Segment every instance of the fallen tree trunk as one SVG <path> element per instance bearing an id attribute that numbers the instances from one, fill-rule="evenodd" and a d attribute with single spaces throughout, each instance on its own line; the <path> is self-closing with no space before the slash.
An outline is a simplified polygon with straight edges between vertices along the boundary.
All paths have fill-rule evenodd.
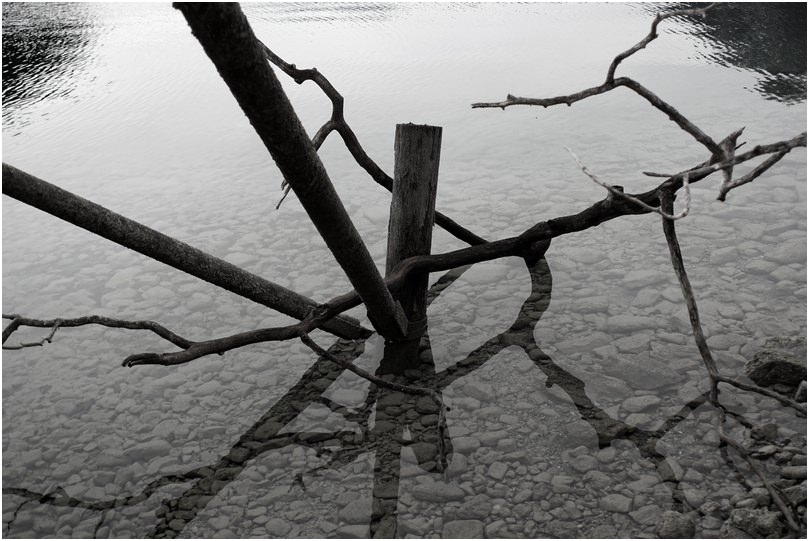
<path id="1" fill-rule="evenodd" d="M 238 4 L 209 3 L 174 3 L 175 7 L 183 13 L 192 31 L 244 112 L 330 250 L 364 303 L 373 324 L 385 338 L 396 339 L 403 337 L 407 331 L 407 319 L 384 284 L 382 277 L 332 184 L 312 142 L 309 138 L 266 57 L 264 50 Z"/>
<path id="2" fill-rule="evenodd" d="M 300 320 L 305 319 L 313 309 L 319 306 L 317 302 L 242 269 L 234 265 L 123 216 L 7 164 L 2 163 L 3 193 L 114 242 L 253 301 Z M 341 316 L 321 324 L 321 328 L 343 338 L 355 339 L 366 336 L 370 333 L 353 318 Z"/>

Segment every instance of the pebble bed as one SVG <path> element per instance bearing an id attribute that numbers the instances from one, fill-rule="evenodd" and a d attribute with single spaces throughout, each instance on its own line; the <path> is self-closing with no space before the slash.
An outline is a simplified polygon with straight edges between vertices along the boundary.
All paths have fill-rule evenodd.
<path id="1" fill-rule="evenodd" d="M 3 353 L 3 536 L 10 538 L 247 538 L 362 538 L 374 531 L 412 538 L 497 538 L 738 537 L 739 531 L 762 537 L 786 533 L 755 476 L 739 456 L 720 447 L 717 410 L 703 403 L 686 408 L 706 392 L 707 383 L 657 216 L 625 217 L 553 242 L 546 255 L 553 286 L 536 295 L 524 263 L 515 257 L 476 265 L 442 291 L 429 310 L 430 351 L 422 360 L 440 374 L 462 366 L 442 389 L 451 451 L 441 472 L 440 413 L 431 401 L 389 393 L 365 405 L 370 385 L 351 373 L 335 373 L 300 342 L 255 345 L 176 367 L 121 368 L 120 362 L 131 353 L 172 349 L 150 333 L 96 328 L 60 329 L 50 345 Z M 3 140 L 11 163 L 320 302 L 350 288 L 294 197 L 274 212 L 280 178 L 223 88 L 206 64 L 187 61 L 190 87 L 144 87 L 144 80 L 183 82 L 165 44 L 133 40 L 126 34 L 117 43 L 139 48 L 145 69 L 116 58 L 101 61 L 98 94 L 49 112 Z M 344 72 L 334 83 L 347 95 L 356 133 L 385 170 L 392 171 L 392 125 L 403 120 L 446 125 L 437 208 L 489 239 L 518 234 L 538 221 L 579 211 L 605 195 L 578 172 L 561 145 L 570 144 L 604 179 L 623 179 L 629 192 L 650 187 L 638 170 L 676 170 L 705 156 L 656 112 L 621 94 L 561 109 L 467 117 L 467 103 L 508 89 L 495 75 L 484 76 L 492 86 L 466 99 L 451 93 L 434 102 L 419 95 L 389 119 L 393 101 L 377 80 L 368 85 L 373 98 L 355 99 Z M 726 203 L 715 202 L 717 180 L 693 186 L 691 215 L 676 224 L 706 335 L 722 373 L 743 378 L 743 367 L 770 337 L 806 337 L 806 157 L 796 150 L 759 180 L 732 193 Z M 288 323 L 289 319 L 3 198 L 3 310 L 43 318 L 96 314 L 129 319 L 152 319 L 193 340 Z M 678 62 L 635 66 L 711 134 L 729 133 L 743 110 L 750 145 L 778 140 L 804 129 L 805 103 L 792 108 L 744 94 L 755 81 L 733 68 L 720 73 L 738 86 L 682 84 L 683 79 L 704 82 L 704 65 L 678 65 L 694 48 L 668 35 Z M 730 434 L 757 451 L 764 471 L 806 515 L 806 423 L 773 400 L 723 386 L 721 402 L 748 420 L 754 431 L 725 423 Z M 389 196 L 362 175 L 335 139 L 320 149 L 345 205 L 381 269 L 384 262 Z M 368 371 L 377 368 L 385 347 L 376 335 L 363 344 L 338 344 L 338 349 Z M 565 83 L 548 95 L 588 86 L 605 59 L 575 69 L 559 66 Z M 119 122 L 112 98 L 123 99 L 130 70 L 137 100 L 123 102 L 125 111 L 150 111 L 150 122 Z M 316 127 L 328 116 L 301 99 L 291 82 L 291 95 Z M 443 231 L 435 230 L 434 253 L 462 247 Z M 10 342 L 39 340 L 47 331 L 26 329 L 14 334 Z M 199 54 L 185 27 L 172 26 L 182 47 Z M 65 111 L 92 118 L 96 109 L 106 124 L 73 123 Z M 318 331 L 311 337 L 327 348 L 335 339 Z M 131 17 L 134 35 L 143 37 L 141 18 Z M 181 123 L 170 113 L 188 107 Z M 480 365 L 464 365 L 471 353 Z"/>
<path id="2" fill-rule="evenodd" d="M 644 453 L 632 437 L 614 437 L 604 446 L 563 386 L 551 385 L 535 361 L 547 357 L 584 383 L 587 397 L 610 418 L 651 434 L 706 390 L 706 377 L 688 333 L 687 316 L 659 245 L 654 255 L 622 246 L 605 252 L 600 245 L 611 233 L 609 223 L 602 231 L 553 245 L 546 255 L 553 279 L 552 300 L 531 333 L 539 348 L 504 344 L 480 367 L 458 378 L 443 390 L 453 450 L 445 473 L 436 470 L 435 409 L 386 404 L 385 411 L 409 427 L 428 427 L 424 440 L 402 444 L 400 457 L 378 457 L 372 446 L 361 448 L 368 431 L 314 399 L 302 402 L 300 414 L 278 427 L 280 434 L 354 432 L 350 447 L 359 450 L 347 464 L 331 465 L 346 441 L 327 437 L 319 447 L 292 441 L 282 447 L 239 458 L 239 438 L 304 374 L 314 357 L 301 343 L 255 347 L 175 368 L 113 369 L 114 363 L 135 350 L 166 349 L 157 339 L 137 333 L 92 329 L 62 330 L 53 344 L 6 355 L 4 366 L 4 485 L 47 494 L 59 489 L 81 502 L 103 502 L 141 493 L 155 480 L 178 474 L 177 481 L 160 486 L 140 501 L 104 511 L 28 502 L 21 496 L 3 495 L 4 533 L 9 537 L 165 537 L 366 537 L 382 511 L 374 507 L 374 471 L 383 462 L 399 474 L 396 509 L 397 535 L 407 537 L 653 537 L 663 512 L 683 511 L 698 537 L 717 537 L 734 510 L 767 506 L 760 488 L 748 491 L 743 482 L 756 481 L 738 457 L 727 458 L 719 447 L 717 411 L 702 404 L 663 434 L 654 446 L 660 457 Z M 710 265 L 692 265 L 694 283 L 706 280 L 700 303 L 710 342 L 723 370 L 740 375 L 744 360 L 756 353 L 756 338 L 805 333 L 800 306 L 777 302 L 779 292 L 805 290 L 800 274 L 802 240 L 778 222 L 762 229 L 761 241 L 705 251 Z M 56 315 L 68 305 L 79 314 L 99 302 L 118 315 L 147 313 L 155 305 L 163 306 L 160 320 L 191 335 L 228 333 L 231 321 L 262 318 L 261 326 L 284 322 L 228 294 L 165 271 L 110 270 L 131 254 L 87 254 L 91 274 L 110 273 L 106 294 L 82 287 L 51 305 Z M 475 266 L 444 290 L 429 310 L 432 357 L 439 372 L 459 362 L 492 337 L 509 329 L 532 287 L 522 260 L 511 258 Z M 721 398 L 753 424 L 771 426 L 779 458 L 765 464 L 777 480 L 786 468 L 805 493 L 805 425 L 773 400 L 727 388 Z M 316 380 L 307 385 L 309 396 L 324 396 L 347 408 L 360 408 L 368 392 L 367 382 L 349 373 L 334 380 Z M 185 495 L 194 482 L 182 475 L 208 465 L 224 480 L 218 490 L 189 500 Z M 376 336 L 366 343 L 356 363 L 372 371 L 381 358 L 382 344 Z M 227 258 L 248 265 L 260 239 L 247 234 Z M 319 278 L 293 271 L 289 262 L 289 281 L 317 290 Z M 710 284 L 718 274 L 746 284 L 743 292 Z M 653 269 L 620 270 L 617 262 L 635 257 Z M 738 257 L 741 250 L 763 254 L 773 244 L 785 247 L 760 259 Z M 46 292 L 59 277 L 32 273 Z M 167 290 L 183 293 L 184 302 L 168 300 Z M 711 229 L 698 222 L 694 236 Z M 325 346 L 330 339 L 320 332 L 315 338 Z M 772 313 L 775 304 L 787 314 Z"/>

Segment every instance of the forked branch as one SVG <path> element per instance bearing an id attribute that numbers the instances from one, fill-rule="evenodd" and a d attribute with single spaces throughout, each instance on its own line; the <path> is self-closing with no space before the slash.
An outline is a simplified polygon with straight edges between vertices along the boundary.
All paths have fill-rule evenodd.
<path id="1" fill-rule="evenodd" d="M 376 183 L 392 193 L 393 185 L 393 179 L 379 167 L 377 163 L 369 156 L 360 143 L 356 135 L 346 120 L 344 114 L 344 98 L 324 75 L 315 68 L 307 69 L 299 69 L 293 64 L 288 63 L 275 54 L 269 47 L 261 43 L 268 60 L 293 79 L 297 84 L 301 84 L 308 80 L 313 82 L 319 87 L 332 103 L 332 114 L 330 119 L 320 128 L 312 139 L 313 146 L 318 149 L 332 131 L 337 131 L 342 138 L 345 145 L 358 165 L 364 169 Z M 486 240 L 465 228 L 442 213 L 435 211 L 435 223 L 457 238 L 471 245 L 484 244 Z M 291 188 L 285 180 L 282 185 L 284 195 L 276 208 L 279 207 L 288 194 Z"/>

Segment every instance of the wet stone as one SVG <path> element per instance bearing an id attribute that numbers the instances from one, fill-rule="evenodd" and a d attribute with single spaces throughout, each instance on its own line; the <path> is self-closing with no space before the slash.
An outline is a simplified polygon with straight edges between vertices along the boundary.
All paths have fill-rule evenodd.
<path id="1" fill-rule="evenodd" d="M 339 528 L 336 532 L 336 538 L 342 538 L 357 539 L 370 537 L 370 529 L 368 525 L 347 525 Z"/>
<path id="2" fill-rule="evenodd" d="M 659 538 L 664 539 L 684 539 L 693 538 L 695 531 L 695 527 L 692 521 L 688 519 L 685 515 L 676 511 L 665 511 L 659 517 L 655 531 Z"/>
<path id="3" fill-rule="evenodd" d="M 464 498 L 465 493 L 461 488 L 440 482 L 430 482 L 417 485 L 411 490 L 414 497 L 420 500 L 432 502 L 447 502 L 460 500 Z"/>
<path id="4" fill-rule="evenodd" d="M 286 521 L 282 519 L 278 518 L 271 518 L 265 522 L 264 527 L 268 536 L 275 537 L 282 537 L 287 534 L 290 530 L 292 526 Z"/>
<path id="5" fill-rule="evenodd" d="M 171 445 L 166 441 L 161 439 L 157 439 L 151 441 L 138 444 L 126 450 L 125 453 L 128 457 L 141 460 L 146 459 L 150 459 L 159 456 L 165 455 L 169 453 L 171 449 Z"/>
<path id="6" fill-rule="evenodd" d="M 585 473 L 595 469 L 598 463 L 596 459 L 589 455 L 584 455 L 572 459 L 571 464 L 575 470 L 581 473 Z"/>
<path id="7" fill-rule="evenodd" d="M 466 394 L 478 400 L 485 402 L 491 402 L 494 398 L 494 391 L 492 385 L 479 382 L 471 382 L 466 384 L 465 388 Z"/>
<path id="8" fill-rule="evenodd" d="M 339 519 L 349 524 L 364 524 L 369 521 L 370 515 L 371 501 L 367 498 L 360 498 L 349 502 L 338 514 Z"/>
<path id="9" fill-rule="evenodd" d="M 656 505 L 647 505 L 629 513 L 630 517 L 639 524 L 646 526 L 655 524 L 661 513 L 661 509 Z"/>
<path id="10" fill-rule="evenodd" d="M 453 448 L 455 452 L 467 455 L 472 453 L 481 446 L 481 441 L 477 438 L 470 436 L 465 437 L 457 437 L 452 439 Z"/>
<path id="11" fill-rule="evenodd" d="M 605 510 L 614 512 L 627 513 L 632 509 L 632 500 L 629 498 L 620 494 L 610 494 L 599 499 L 599 506 Z"/>
<path id="12" fill-rule="evenodd" d="M 501 462 L 493 462 L 489 467 L 487 472 L 489 476 L 499 481 L 503 479 L 508 471 L 508 466 Z"/>
<path id="13" fill-rule="evenodd" d="M 459 519 L 487 519 L 491 514 L 493 505 L 491 500 L 492 499 L 485 495 L 479 494 L 469 499 L 464 501 L 454 514 Z"/>
<path id="14" fill-rule="evenodd" d="M 625 400 L 622 404 L 622 408 L 626 411 L 633 413 L 638 413 L 655 407 L 660 404 L 661 400 L 657 396 L 651 395 L 643 395 L 645 396 L 632 397 Z"/>
<path id="15" fill-rule="evenodd" d="M 807 477 L 807 466 L 787 466 L 781 469 L 781 475 L 785 478 L 790 479 L 805 480 Z"/>
<path id="16" fill-rule="evenodd" d="M 479 435 L 478 437 L 481 444 L 488 446 L 495 446 L 502 440 L 508 438 L 508 432 L 503 430 L 498 431 L 486 432 Z"/>

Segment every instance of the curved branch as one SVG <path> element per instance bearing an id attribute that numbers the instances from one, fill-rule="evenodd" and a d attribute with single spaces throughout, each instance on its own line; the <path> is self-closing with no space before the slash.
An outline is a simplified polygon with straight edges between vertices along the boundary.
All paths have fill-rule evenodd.
<path id="1" fill-rule="evenodd" d="M 563 103 L 569 106 L 580 100 L 610 91 L 619 86 L 623 86 L 632 90 L 645 99 L 656 108 L 664 113 L 682 129 L 688 133 L 709 150 L 713 156 L 727 158 L 721 147 L 714 142 L 709 136 L 672 106 L 661 99 L 655 94 L 636 81 L 628 77 L 614 78 L 615 71 L 620 62 L 640 50 L 657 37 L 657 26 L 664 19 L 681 15 L 703 15 L 717 4 L 712 4 L 703 8 L 674 11 L 666 14 L 657 14 L 652 24 L 650 33 L 636 45 L 616 56 L 609 68 L 607 77 L 604 83 L 596 87 L 592 87 L 573 94 L 544 99 L 516 97 L 508 93 L 506 101 L 494 103 L 481 102 L 472 104 L 472 108 L 487 108 L 498 107 L 502 109 L 512 105 L 536 105 L 546 107 Z"/>
<path id="2" fill-rule="evenodd" d="M 736 155 L 730 162 L 719 162 L 706 166 L 707 162 L 671 177 L 650 191 L 618 198 L 611 194 L 606 198 L 577 213 L 537 223 L 520 235 L 440 254 L 414 256 L 401 262 L 383 279 L 386 286 L 393 294 L 401 288 L 412 273 L 437 272 L 509 256 L 523 257 L 533 252 L 537 243 L 549 243 L 553 238 L 585 230 L 621 216 L 645 214 L 651 211 L 637 206 L 637 200 L 653 208 L 659 205 L 660 195 L 663 191 L 673 193 L 683 186 L 683 179 L 686 175 L 692 184 L 727 166 L 742 162 L 765 153 L 778 152 L 806 145 L 806 133 L 789 140 L 767 145 L 758 145 L 746 153 Z M 289 326 L 256 330 L 194 344 L 185 351 L 170 353 L 146 353 L 130 356 L 124 362 L 125 366 L 156 364 L 161 365 L 182 364 L 213 353 L 221 354 L 232 349 L 261 342 L 286 340 L 297 337 L 301 333 L 307 333 L 345 311 L 359 305 L 362 301 L 354 290 L 317 307 L 301 322 Z"/>
<path id="3" fill-rule="evenodd" d="M 319 87 L 332 103 L 332 117 L 318 131 L 312 140 L 315 147 L 319 148 L 332 131 L 337 131 L 343 139 L 345 145 L 358 165 L 368 173 L 373 180 L 390 192 L 392 191 L 393 179 L 378 166 L 368 155 L 344 117 L 344 98 L 334 87 L 327 78 L 315 68 L 307 69 L 299 69 L 293 64 L 287 63 L 259 40 L 268 59 L 298 84 L 311 80 Z M 435 216 L 435 223 L 457 238 L 471 245 L 484 244 L 486 240 L 463 227 L 456 222 L 440 212 L 436 211 Z M 283 197 L 277 209 L 289 191 L 285 184 L 281 186 L 286 190 Z"/>
<path id="4" fill-rule="evenodd" d="M 660 22 L 668 18 L 679 16 L 690 15 L 705 17 L 707 11 L 717 6 L 716 2 L 702 8 L 688 9 L 673 11 L 665 14 L 659 13 L 656 15 L 652 23 L 650 33 L 634 46 L 616 56 L 609 68 L 606 82 L 612 82 L 616 69 L 621 62 L 638 51 L 645 48 L 650 42 L 657 38 L 657 28 Z"/>

